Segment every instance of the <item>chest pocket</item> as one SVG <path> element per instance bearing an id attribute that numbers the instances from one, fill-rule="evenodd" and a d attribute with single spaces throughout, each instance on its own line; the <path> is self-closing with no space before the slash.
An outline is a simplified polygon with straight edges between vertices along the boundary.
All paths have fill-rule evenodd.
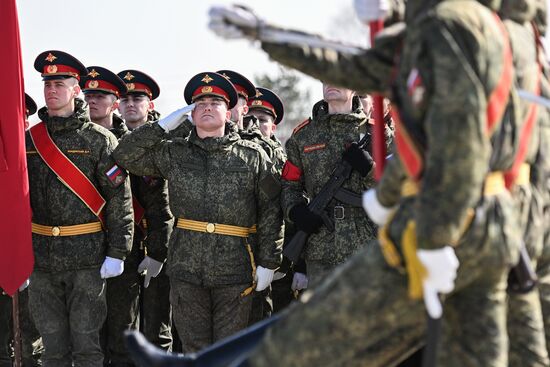
<path id="1" fill-rule="evenodd" d="M 241 190 L 251 189 L 253 186 L 252 174 L 250 168 L 244 165 L 228 165 L 223 168 L 223 185 L 229 190 L 234 190 L 238 187 L 240 191 Z"/>

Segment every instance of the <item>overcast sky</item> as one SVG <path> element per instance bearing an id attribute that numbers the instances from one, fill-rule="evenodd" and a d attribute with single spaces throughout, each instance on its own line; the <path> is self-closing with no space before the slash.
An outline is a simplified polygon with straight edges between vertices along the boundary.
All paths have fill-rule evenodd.
<path id="1" fill-rule="evenodd" d="M 33 68 L 34 60 L 40 52 L 50 49 L 66 51 L 76 57 L 86 66 L 95 65 L 103 66 L 115 72 L 125 69 L 138 69 L 152 76 L 159 84 L 161 91 L 159 98 L 155 102 L 157 110 L 165 114 L 184 105 L 183 90 L 188 80 L 198 72 L 231 69 L 250 77 L 266 72 L 277 73 L 277 66 L 257 46 L 246 40 L 226 41 L 216 36 L 207 28 L 209 7 L 215 4 L 229 4 L 235 1 L 223 0 L 204 0 L 200 1 L 166 0 L 149 1 L 143 0 L 17 0 L 18 6 L 26 90 L 36 101 L 39 106 L 44 106 L 41 77 Z M 250 6 L 260 15 L 278 24 L 310 31 L 327 35 L 332 21 L 343 3 L 352 1 L 320 0 L 277 0 L 273 1 L 240 1 Z M 315 99 L 320 97 L 320 84 L 312 79 L 305 83 L 313 89 Z"/>

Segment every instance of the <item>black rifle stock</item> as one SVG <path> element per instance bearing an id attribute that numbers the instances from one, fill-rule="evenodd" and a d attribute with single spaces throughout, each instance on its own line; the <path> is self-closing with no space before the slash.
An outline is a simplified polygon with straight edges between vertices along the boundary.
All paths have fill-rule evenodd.
<path id="1" fill-rule="evenodd" d="M 331 219 L 326 214 L 325 209 L 338 192 L 345 181 L 350 177 L 352 170 L 351 164 L 341 159 L 333 170 L 329 178 L 317 196 L 310 201 L 308 208 L 311 212 L 322 217 L 325 225 L 329 230 L 334 230 L 334 226 Z M 283 250 L 284 255 L 293 262 L 297 262 L 302 252 L 309 235 L 306 231 L 298 230 Z M 358 143 L 359 148 L 363 149 L 368 140 L 369 135 L 366 134 Z"/>

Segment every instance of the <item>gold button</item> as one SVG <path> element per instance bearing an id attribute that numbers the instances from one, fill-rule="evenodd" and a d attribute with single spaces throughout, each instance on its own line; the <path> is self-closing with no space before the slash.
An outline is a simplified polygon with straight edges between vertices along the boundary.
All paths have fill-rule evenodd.
<path id="1" fill-rule="evenodd" d="M 214 233 L 215 229 L 215 224 L 213 223 L 208 223 L 206 227 L 206 231 L 209 233 Z"/>
<path id="2" fill-rule="evenodd" d="M 60 234 L 60 228 L 56 226 L 54 227 L 52 227 L 52 231 L 51 231 L 53 236 L 59 236 Z"/>

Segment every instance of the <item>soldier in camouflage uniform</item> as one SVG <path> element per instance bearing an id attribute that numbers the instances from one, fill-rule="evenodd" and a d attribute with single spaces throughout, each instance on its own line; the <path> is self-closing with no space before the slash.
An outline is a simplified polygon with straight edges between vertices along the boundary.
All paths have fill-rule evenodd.
<path id="1" fill-rule="evenodd" d="M 249 111 L 248 101 L 256 95 L 256 87 L 246 77 L 232 70 L 219 70 L 217 72 L 226 78 L 234 87 L 237 92 L 238 98 L 236 105 L 231 110 L 231 127 L 242 139 L 256 143 L 264 150 L 271 161 L 275 163 L 275 167 L 278 167 L 274 156 L 275 148 L 271 141 L 263 136 L 257 126 L 250 122 L 251 118 L 245 120 L 245 116 Z M 249 319 L 249 326 L 261 320 L 270 316 L 273 310 L 273 303 L 271 295 L 271 285 L 260 292 L 254 292 L 252 301 L 251 312 Z"/>
<path id="2" fill-rule="evenodd" d="M 277 126 L 282 122 L 284 115 L 284 108 L 282 100 L 273 92 L 267 88 L 258 87 L 255 96 L 249 100 L 248 104 L 249 108 L 249 114 L 245 118 L 249 123 L 249 129 L 254 129 L 260 131 L 264 138 L 268 140 L 271 152 L 271 158 L 276 165 L 277 169 L 280 175 L 287 158 L 281 143 L 274 135 Z M 291 303 L 291 301 L 297 299 L 300 292 L 306 288 L 308 284 L 306 273 L 305 261 L 301 258 L 297 264 L 292 264 L 283 278 L 275 280 L 272 284 L 272 304 L 273 312 L 279 312 Z M 283 248 L 291 239 L 295 232 L 294 225 L 286 220 L 285 223 L 284 242 Z M 283 257 L 283 263 L 290 260 Z"/>
<path id="3" fill-rule="evenodd" d="M 104 128 L 91 123 L 86 103 L 76 97 L 80 91 L 77 78 L 87 74 L 86 68 L 75 58 L 60 51 L 47 51 L 37 56 L 34 67 L 43 75 L 46 106 L 38 112 L 42 122 L 29 130 L 26 143 L 33 225 L 33 243 L 35 259 L 35 268 L 30 280 L 29 297 L 31 312 L 44 344 L 43 365 L 59 367 L 70 366 L 103 366 L 103 356 L 99 342 L 99 331 L 105 319 L 107 310 L 106 304 L 105 279 L 120 275 L 124 268 L 124 260 L 130 250 L 133 232 L 130 183 L 126 173 L 115 164 L 111 154 L 117 144 L 116 138 Z M 94 186 L 104 203 L 98 207 L 80 187 L 69 180 L 58 178 L 58 174 L 65 177 L 64 168 L 77 167 L 89 183 L 89 187 Z M 70 161 L 59 161 L 63 166 L 50 169 L 51 159 L 42 148 L 46 144 L 46 148 L 55 144 Z"/>
<path id="4" fill-rule="evenodd" d="M 171 211 L 177 219 L 176 229 L 170 240 L 167 263 L 167 268 L 170 279 L 170 297 L 175 321 L 185 353 L 196 351 L 245 327 L 249 319 L 252 290 L 261 291 L 269 285 L 281 260 L 282 230 L 282 216 L 278 203 L 280 188 L 269 158 L 258 145 L 240 139 L 237 134 L 224 130 L 232 107 L 236 104 L 237 94 L 233 86 L 220 74 L 209 72 L 195 75 L 186 86 L 184 95 L 188 104 L 195 103 L 192 118 L 196 126 L 187 139 L 164 140 L 167 127 L 165 119 L 156 124 L 145 125 L 123 139 L 114 155 L 119 163 L 135 174 L 162 177 L 168 180 Z M 257 244 L 249 235 L 256 232 Z"/>
<path id="5" fill-rule="evenodd" d="M 312 117 L 296 127 L 292 135 L 286 144 L 288 159 L 283 170 L 282 181 L 283 190 L 282 197 L 282 206 L 288 220 L 292 221 L 297 228 L 310 233 L 305 251 L 305 258 L 310 285 L 316 286 L 335 266 L 343 263 L 370 241 L 376 237 L 376 227 L 367 216 L 361 206 L 356 207 L 351 203 L 343 203 L 336 200 L 327 208 L 328 216 L 334 223 L 334 232 L 330 231 L 326 226 L 322 226 L 322 220 L 306 209 L 306 203 L 317 195 L 325 183 L 347 147 L 359 140 L 361 135 L 367 134 L 367 118 L 358 99 L 353 91 L 324 84 L 323 89 L 324 100 L 317 103 L 313 108 Z M 358 159 L 346 154 L 355 169 L 349 179 L 342 186 L 358 195 L 374 185 L 372 166 L 372 160 L 367 152 L 356 151 Z"/>
<path id="6" fill-rule="evenodd" d="M 353 54 L 299 44 L 276 42 L 272 32 L 263 33 L 265 23 L 260 23 L 254 15 L 241 9 L 213 8 L 211 27 L 221 36 L 253 36 L 271 35 L 270 42 L 262 42 L 262 46 L 273 59 L 327 82 L 365 92 L 382 92 L 390 90 L 390 77 L 396 66 L 394 99 L 398 101 L 408 123 L 397 124 L 430 148 L 416 155 L 418 148 L 397 139 L 396 147 L 408 148 L 412 151 L 394 155 L 392 169 L 385 173 L 370 205 L 378 204 L 386 208 L 398 206 L 389 222 L 387 209 L 376 220 L 386 223 L 380 245 L 368 246 L 338 269 L 309 297 L 304 297 L 304 305 L 295 305 L 270 331 L 248 361 L 250 366 L 290 365 L 299 366 L 328 365 L 387 366 L 393 364 L 421 343 L 424 331 L 424 305 L 408 296 L 426 297 L 426 306 L 434 318 L 441 314 L 435 294 L 452 291 L 452 272 L 446 268 L 455 265 L 451 255 L 455 250 L 460 263 L 455 290 L 446 301 L 439 366 L 507 366 L 506 302 L 506 280 L 511 264 L 517 263 L 520 239 L 514 205 L 504 186 L 503 171 L 511 166 L 517 144 L 513 139 L 518 118 L 511 107 L 506 118 L 502 119 L 512 79 L 512 59 L 503 25 L 490 9 L 499 9 L 496 3 L 481 4 L 473 0 L 444 1 L 408 2 L 406 16 L 407 28 L 397 25 L 388 29 L 377 40 L 373 49 Z M 416 177 L 421 174 L 422 185 L 407 185 L 402 196 L 399 189 L 405 171 Z M 445 260 L 444 268 L 436 270 L 437 257 Z M 497 99 L 491 97 L 495 91 L 505 97 Z M 507 128 L 498 128 L 502 120 Z M 408 293 L 406 272 L 410 285 Z M 399 49 L 400 57 L 394 64 Z"/>
<path id="7" fill-rule="evenodd" d="M 40 355 L 43 349 L 41 341 L 29 311 L 28 300 L 28 294 L 27 283 L 20 288 L 19 299 L 19 317 L 21 334 L 22 350 L 22 358 L 23 366 L 39 366 Z M 12 329 L 12 298 L 4 293 L 0 287 L 0 367 L 12 367 L 11 350 L 9 347 L 12 341 L 13 330 Z M 37 112 L 37 106 L 33 99 L 27 94 L 25 94 L 26 118 L 26 127 L 28 127 L 28 117 Z"/>
<path id="8" fill-rule="evenodd" d="M 166 257 L 166 247 L 171 230 L 172 222 L 167 200 L 167 186 L 166 181 L 130 175 L 134 208 L 134 240 L 131 253 L 126 260 L 126 268 L 121 276 L 108 280 L 107 285 L 107 299 L 108 311 L 103 333 L 106 361 L 111 366 L 126 366 L 130 364 L 123 338 L 124 329 L 137 329 L 138 325 L 140 287 L 141 279 L 137 265 L 143 258 L 144 245 L 148 245 L 150 257 L 158 260 L 161 265 Z M 127 86 L 118 76 L 107 69 L 97 66 L 90 66 L 88 75 L 80 81 L 86 100 L 89 104 L 92 121 L 110 130 L 119 139 L 130 132 L 120 117 L 113 113 L 118 106 L 118 99 L 122 96 L 127 99 Z M 163 293 L 150 295 L 151 299 L 144 304 L 158 304 L 164 295 L 166 308 L 159 310 L 147 310 L 156 320 L 164 315 L 162 334 L 167 333 L 164 343 L 159 343 L 159 327 L 157 323 L 156 333 L 151 332 L 151 328 L 145 329 L 152 342 L 169 350 L 171 344 L 170 323 L 170 312 L 167 288 Z M 141 112 L 144 118 L 148 115 L 145 107 Z M 143 93 L 145 99 L 151 97 L 144 92 L 132 92 Z M 153 272 L 148 272 L 149 279 Z"/>
<path id="9" fill-rule="evenodd" d="M 530 170 L 535 163 L 539 146 L 539 112 L 540 108 L 529 102 L 520 102 L 520 118 L 522 122 L 520 145 L 525 148 L 517 155 L 513 168 L 506 174 L 507 186 L 511 188 L 512 196 L 517 200 L 521 227 L 523 231 L 523 239 L 534 270 L 542 251 L 544 229 L 542 220 L 543 215 L 542 194 L 540 185 L 530 179 Z M 509 366 L 550 366 L 544 334 L 544 326 L 538 288 L 534 289 L 524 294 L 519 294 L 512 289 L 509 293 L 507 326 L 510 340 Z M 528 0 L 504 0 L 500 12 L 509 36 L 514 58 L 515 82 L 518 88 L 539 94 L 541 83 L 541 73 L 538 54 L 543 50 L 539 46 L 538 33 L 531 22 L 535 14 L 535 2 Z"/>
<path id="10" fill-rule="evenodd" d="M 536 182 L 541 189 L 543 205 L 543 222 L 544 226 L 543 249 L 537 267 L 538 285 L 544 319 L 547 350 L 550 350 L 550 224 L 550 118 L 548 109 L 539 107 L 538 112 L 540 115 L 539 135 L 540 141 L 536 162 L 531 173 L 532 181 Z M 541 36 L 545 36 L 547 29 L 547 2 L 543 0 L 536 0 L 536 14 L 534 22 L 538 31 Z M 550 69 L 547 62 L 543 59 L 543 74 L 541 95 L 546 98 L 550 98 Z"/>

